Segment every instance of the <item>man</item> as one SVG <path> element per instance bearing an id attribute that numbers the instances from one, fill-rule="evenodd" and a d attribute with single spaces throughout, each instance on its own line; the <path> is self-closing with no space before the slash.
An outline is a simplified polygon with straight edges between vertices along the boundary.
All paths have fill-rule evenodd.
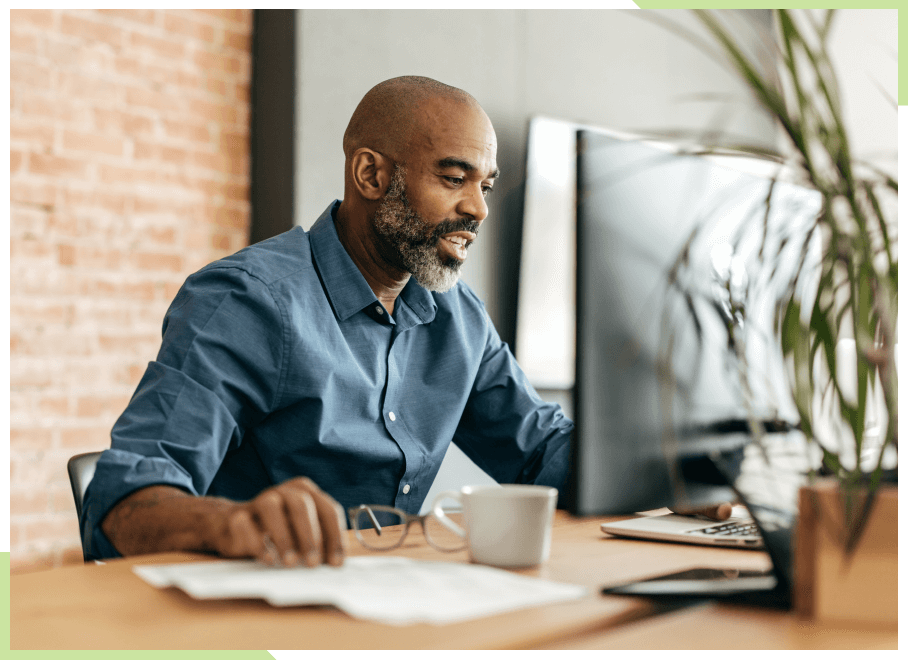
<path id="1" fill-rule="evenodd" d="M 345 182 L 344 201 L 332 203 L 308 233 L 298 228 L 211 264 L 189 277 L 165 316 L 162 346 L 112 432 L 111 449 L 103 453 L 85 499 L 82 527 L 86 556 L 99 557 L 176 550 L 210 551 L 227 557 L 254 557 L 287 565 L 342 564 L 344 553 L 345 508 L 362 504 L 390 504 L 414 513 L 419 509 L 452 440 L 497 481 L 564 486 L 572 424 L 558 406 L 541 402 L 491 323 L 481 301 L 457 276 L 488 210 L 485 201 L 498 175 L 496 135 L 487 116 L 470 94 L 427 78 L 401 77 L 381 83 L 368 92 L 354 112 L 344 136 Z"/>
<path id="2" fill-rule="evenodd" d="M 345 185 L 343 202 L 333 202 L 307 233 L 297 228 L 207 266 L 188 278 L 165 316 L 162 346 L 112 432 L 111 449 L 103 453 L 85 497 L 82 527 L 85 556 L 99 557 L 179 550 L 214 552 L 226 557 L 253 557 L 290 566 L 343 563 L 347 508 L 364 504 L 389 504 L 413 513 L 419 511 L 451 440 L 498 482 L 564 486 L 572 424 L 557 405 L 542 403 L 496 332 L 482 303 L 457 275 L 488 211 L 485 200 L 498 176 L 496 132 L 479 104 L 468 93 L 427 78 L 409 76 L 385 81 L 368 92 L 355 111 L 344 135 Z"/>

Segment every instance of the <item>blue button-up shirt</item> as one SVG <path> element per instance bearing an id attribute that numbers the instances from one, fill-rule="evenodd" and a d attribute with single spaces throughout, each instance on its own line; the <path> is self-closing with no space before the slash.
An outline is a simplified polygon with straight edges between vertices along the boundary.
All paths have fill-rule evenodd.
<path id="1" fill-rule="evenodd" d="M 397 299 L 393 316 L 387 313 L 339 241 L 334 222 L 336 200 L 307 233 L 299 227 L 206 266 L 188 278 L 165 315 L 161 351 L 149 366 L 128 406 L 111 431 L 111 448 L 102 454 L 85 499 L 82 526 L 86 556 L 107 558 L 118 554 L 99 527 L 109 509 L 133 491 L 156 484 L 172 485 L 194 494 L 249 500 L 266 488 L 297 476 L 308 476 L 346 508 L 364 503 L 393 505 L 412 513 L 418 512 L 452 440 L 497 482 L 536 483 L 562 488 L 567 471 L 571 423 L 558 406 L 541 401 L 494 328 L 481 301 L 464 282 L 443 294 L 428 292 L 411 278 Z"/>

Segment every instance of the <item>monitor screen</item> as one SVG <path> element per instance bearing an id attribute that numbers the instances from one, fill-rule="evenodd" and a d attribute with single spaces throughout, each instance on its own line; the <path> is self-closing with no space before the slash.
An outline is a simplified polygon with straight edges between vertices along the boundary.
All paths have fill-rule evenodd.
<path id="1" fill-rule="evenodd" d="M 683 153 L 663 145 L 624 138 L 593 130 L 577 131 L 576 210 L 576 355 L 573 400 L 576 426 L 568 500 L 570 510 L 577 515 L 624 514 L 673 505 L 699 505 L 731 498 L 733 493 L 705 469 L 704 457 L 713 452 L 738 453 L 749 440 L 747 421 L 757 419 L 769 429 L 797 423 L 797 413 L 788 391 L 782 357 L 773 333 L 778 282 L 805 260 L 819 263 L 819 241 L 810 241 L 806 256 L 797 249 L 814 223 L 821 201 L 817 193 L 776 179 L 762 161 L 738 158 L 725 160 Z M 729 323 L 734 329 L 748 367 L 744 379 L 729 354 Z M 766 241 L 782 248 L 774 269 L 764 267 Z"/>

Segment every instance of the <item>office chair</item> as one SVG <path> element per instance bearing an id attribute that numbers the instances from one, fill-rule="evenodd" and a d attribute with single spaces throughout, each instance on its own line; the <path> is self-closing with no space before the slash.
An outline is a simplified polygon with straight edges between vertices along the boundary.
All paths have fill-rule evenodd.
<path id="1" fill-rule="evenodd" d="M 67 468 L 72 490 L 78 518 L 81 526 L 81 518 L 83 499 L 88 486 L 92 479 L 95 472 L 96 464 L 102 452 L 90 452 L 76 455 L 70 458 L 67 464 Z"/>

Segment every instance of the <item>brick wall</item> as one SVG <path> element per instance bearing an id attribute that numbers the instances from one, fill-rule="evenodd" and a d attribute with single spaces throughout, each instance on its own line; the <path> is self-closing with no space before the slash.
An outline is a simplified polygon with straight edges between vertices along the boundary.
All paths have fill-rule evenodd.
<path id="1" fill-rule="evenodd" d="M 210 261 L 246 245 L 249 219 L 248 141 L 251 10 L 110 10 L 12 10 L 10 16 L 10 338 L 10 520 L 11 566 L 14 571 L 81 561 L 77 523 L 65 466 L 70 455 L 108 447 L 110 428 L 130 397 L 149 360 L 157 355 L 162 316 L 186 275 Z"/>

